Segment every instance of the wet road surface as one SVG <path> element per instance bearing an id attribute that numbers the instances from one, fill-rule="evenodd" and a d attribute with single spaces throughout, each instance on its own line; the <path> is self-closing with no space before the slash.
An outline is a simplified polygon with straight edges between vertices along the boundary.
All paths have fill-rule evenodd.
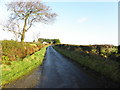
<path id="1" fill-rule="evenodd" d="M 51 47 L 53 46 L 51 46 L 47 48 L 46 59 L 44 62 L 43 66 L 43 70 L 41 75 L 41 79 L 39 83 L 35 88 L 98 88 L 102 86 L 98 83 L 98 81 L 97 80 L 90 76 L 86 73 L 81 70 L 80 67 L 79 67 L 75 64 L 60 54 Z"/>
<path id="2" fill-rule="evenodd" d="M 100 84 L 99 80 L 98 80 L 84 72 L 82 68 L 79 67 L 77 63 L 74 63 L 70 60 L 66 58 L 53 49 L 51 45 L 50 47 L 47 48 L 46 56 L 42 66 L 39 67 L 28 75 L 22 78 L 7 85 L 6 84 L 6 88 L 97 88 L 102 87 L 101 82 Z"/>

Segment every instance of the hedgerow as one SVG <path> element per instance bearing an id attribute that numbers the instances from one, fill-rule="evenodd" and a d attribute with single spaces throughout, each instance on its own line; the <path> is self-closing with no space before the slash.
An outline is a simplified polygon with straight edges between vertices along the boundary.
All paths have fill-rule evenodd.
<path id="1" fill-rule="evenodd" d="M 4 40 L 4 42 L 3 40 L 1 44 L 2 46 L 2 61 L 15 61 L 21 59 L 22 59 L 28 55 L 30 55 L 34 53 L 36 51 L 37 51 L 43 47 L 43 45 L 38 44 L 40 45 L 37 44 L 23 43 L 12 40 Z"/>
<path id="2" fill-rule="evenodd" d="M 16 80 L 22 76 L 28 73 L 35 68 L 42 64 L 45 54 L 46 50 L 47 47 L 42 48 L 40 51 L 34 53 L 34 54 L 31 55 L 26 57 L 23 59 L 19 61 L 12 61 L 10 65 L 4 64 L 4 63 L 0 65 L 0 70 L 2 70 L 2 73 L 0 79 L 1 83 L 0 81 L 0 85 L 2 85 L 2 86 L 6 84 L 11 82 L 12 81 Z"/>
<path id="3" fill-rule="evenodd" d="M 80 64 L 80 65 L 88 68 L 99 73 L 101 75 L 105 76 L 105 77 L 110 79 L 115 82 L 119 82 L 120 84 L 120 72 L 119 67 L 120 69 L 120 63 L 115 61 L 116 60 L 111 60 L 107 58 L 102 57 L 98 54 L 87 52 L 89 51 L 82 50 L 79 48 L 77 48 L 77 51 L 74 46 L 70 47 L 70 45 L 57 45 L 53 47 L 57 50 L 57 51 L 73 60 L 74 60 Z M 73 49 L 70 49 L 71 48 Z"/>

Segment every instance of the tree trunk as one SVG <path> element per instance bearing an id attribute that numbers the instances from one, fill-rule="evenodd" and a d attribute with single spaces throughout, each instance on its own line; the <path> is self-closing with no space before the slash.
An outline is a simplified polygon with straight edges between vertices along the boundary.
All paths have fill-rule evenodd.
<path id="1" fill-rule="evenodd" d="M 21 37 L 21 42 L 24 42 L 25 34 L 25 32 L 23 30 Z"/>
<path id="2" fill-rule="evenodd" d="M 21 37 L 21 42 L 24 42 L 26 29 L 27 22 L 27 18 L 26 17 L 24 24 L 23 31 Z"/>

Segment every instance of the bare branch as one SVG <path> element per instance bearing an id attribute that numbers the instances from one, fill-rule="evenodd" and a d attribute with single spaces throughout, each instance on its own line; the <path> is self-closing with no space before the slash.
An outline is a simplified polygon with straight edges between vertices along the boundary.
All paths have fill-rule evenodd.
<path id="1" fill-rule="evenodd" d="M 33 23 L 36 18 L 33 18 L 30 22 L 29 20 L 29 25 L 27 29 L 25 30 L 28 31 L 30 29 Z"/>
<path id="2" fill-rule="evenodd" d="M 15 33 L 16 34 L 20 34 L 21 36 L 21 33 L 13 30 L 8 27 L 9 26 L 4 26 L 3 30 L 5 31 L 9 31 Z"/>
<path id="3" fill-rule="evenodd" d="M 19 22 L 19 24 L 24 24 L 22 25 L 18 25 L 18 23 L 16 25 L 16 22 L 14 24 L 12 28 L 7 30 L 12 31 L 12 29 L 14 33 L 21 35 L 21 41 L 24 41 L 25 35 L 25 34 L 32 26 L 34 24 L 38 22 L 41 22 L 46 24 L 52 22 L 57 15 L 56 13 L 52 13 L 50 7 L 45 5 L 40 2 L 36 1 L 32 2 L 12 2 L 8 4 L 7 3 L 8 10 L 12 11 L 11 14 L 10 18 L 11 20 L 9 21 L 13 22 L 15 21 Z M 19 28 L 18 29 L 16 32 L 15 27 Z M 21 26 L 23 27 L 20 27 Z"/>

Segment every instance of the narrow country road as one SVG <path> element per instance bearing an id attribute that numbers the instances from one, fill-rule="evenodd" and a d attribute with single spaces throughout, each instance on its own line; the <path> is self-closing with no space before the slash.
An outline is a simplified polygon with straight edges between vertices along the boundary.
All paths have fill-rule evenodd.
<path id="1" fill-rule="evenodd" d="M 97 80 L 83 71 L 78 65 L 79 64 L 74 63 L 70 60 L 66 58 L 53 49 L 52 45 L 47 48 L 46 56 L 43 65 L 41 66 L 37 69 L 31 74 L 21 79 L 11 83 L 7 85 L 6 84 L 6 88 L 97 88 L 102 87 L 101 83 L 97 82 L 100 80 Z"/>
<path id="2" fill-rule="evenodd" d="M 43 69 L 40 82 L 39 83 L 36 87 L 37 88 L 97 88 L 102 86 L 99 84 L 98 84 L 97 80 L 96 80 L 82 71 L 79 67 L 72 62 L 66 58 L 64 57 L 56 51 L 54 50 L 52 46 L 51 46 L 49 47 L 48 47 L 46 55 L 46 60 L 44 62 Z"/>

